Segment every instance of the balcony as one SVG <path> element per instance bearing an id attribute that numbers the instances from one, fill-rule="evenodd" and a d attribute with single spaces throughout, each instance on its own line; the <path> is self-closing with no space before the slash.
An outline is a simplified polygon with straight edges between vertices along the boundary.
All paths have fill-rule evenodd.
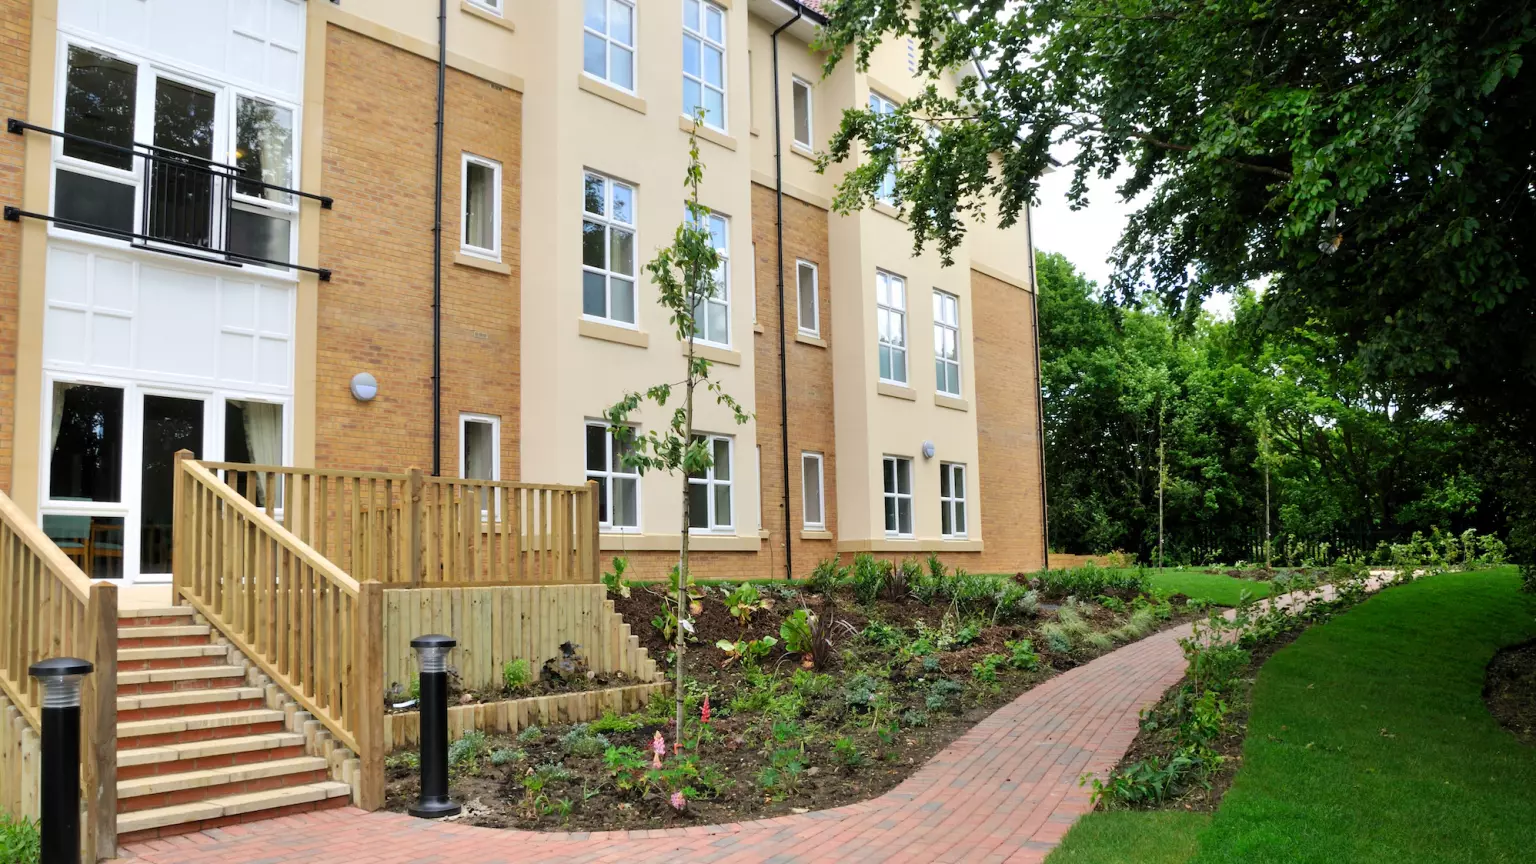
<path id="1" fill-rule="evenodd" d="M 90 151 L 123 163 L 138 182 L 131 185 L 56 166 L 55 195 L 57 202 L 69 194 L 68 216 L 59 213 L 67 208 L 56 203 L 51 214 L 37 213 L 6 205 L 3 218 L 13 222 L 25 217 L 46 221 L 71 230 L 127 241 L 134 248 L 237 267 L 250 266 L 315 273 L 321 281 L 330 281 L 330 269 L 295 264 L 292 237 L 297 228 L 297 199 L 309 199 L 330 210 L 332 198 L 264 182 L 233 166 L 170 149 L 135 142 L 129 147 L 42 127 L 10 117 L 6 130 L 12 134 L 38 133 L 58 138 L 77 151 Z"/>

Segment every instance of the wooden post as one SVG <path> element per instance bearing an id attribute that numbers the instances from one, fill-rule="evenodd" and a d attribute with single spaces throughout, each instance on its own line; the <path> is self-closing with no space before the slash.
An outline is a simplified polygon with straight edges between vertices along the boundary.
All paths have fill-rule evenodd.
<path id="1" fill-rule="evenodd" d="M 355 641 L 353 654 L 355 660 L 353 691 L 358 699 L 355 736 L 359 748 L 360 776 L 358 806 L 368 812 L 383 808 L 385 795 L 384 760 L 385 756 L 384 725 L 384 643 L 383 616 L 384 585 L 376 581 L 360 583 L 357 604 L 357 614 L 353 634 Z"/>
<path id="2" fill-rule="evenodd" d="M 87 817 L 85 821 L 86 850 L 94 850 L 94 860 L 114 859 L 117 853 L 116 819 L 117 815 L 117 741 L 117 587 L 110 583 L 92 583 L 87 604 L 87 654 L 94 667 L 93 673 L 86 678 L 82 704 L 85 709 L 84 723 L 88 744 L 83 756 L 82 790 L 87 800 Z"/>
<path id="3" fill-rule="evenodd" d="M 172 605 L 180 602 L 183 590 L 189 583 L 188 562 L 185 552 L 188 534 L 192 527 L 187 516 L 188 503 L 183 491 L 185 480 L 183 472 L 183 461 L 195 457 L 191 450 L 181 449 L 174 454 L 173 473 L 172 558 Z"/>
<path id="4" fill-rule="evenodd" d="M 587 480 L 579 542 L 586 548 L 586 556 L 582 559 L 585 572 L 591 583 L 596 584 L 601 582 L 602 568 L 599 537 L 598 484 L 596 480 Z"/>
<path id="5" fill-rule="evenodd" d="M 422 573 L 422 500 L 424 482 L 422 471 L 417 468 L 410 468 L 406 504 L 408 510 L 407 519 L 407 554 L 408 582 L 414 587 L 419 587 Z"/>

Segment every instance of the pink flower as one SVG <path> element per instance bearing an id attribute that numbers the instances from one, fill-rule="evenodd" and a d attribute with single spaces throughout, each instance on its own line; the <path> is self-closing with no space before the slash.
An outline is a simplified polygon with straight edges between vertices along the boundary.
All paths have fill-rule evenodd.
<path id="1" fill-rule="evenodd" d="M 653 767 L 658 769 L 662 767 L 662 758 L 666 750 L 666 746 L 665 741 L 660 731 L 655 731 L 652 742 L 653 760 Z"/>
<path id="2" fill-rule="evenodd" d="M 686 800 L 684 795 L 680 790 L 672 794 L 669 801 L 676 811 L 682 811 L 686 805 Z"/>
<path id="3" fill-rule="evenodd" d="M 701 722 L 707 725 L 710 721 L 710 704 L 708 695 L 706 694 L 703 700 L 701 710 Z"/>

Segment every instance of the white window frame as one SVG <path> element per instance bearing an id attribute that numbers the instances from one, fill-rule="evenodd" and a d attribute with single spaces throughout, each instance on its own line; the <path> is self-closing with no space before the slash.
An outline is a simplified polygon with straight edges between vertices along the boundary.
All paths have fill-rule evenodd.
<path id="1" fill-rule="evenodd" d="M 694 341 L 729 349 L 732 344 L 730 237 L 731 233 L 731 219 L 723 214 L 712 211 L 704 217 L 710 229 L 712 242 L 715 234 L 713 225 L 719 221 L 721 238 L 715 248 L 719 261 L 719 269 L 715 295 L 706 298 L 701 302 L 705 313 L 701 316 L 695 313 L 696 334 Z M 709 308 L 713 305 L 722 307 L 726 330 L 723 340 L 714 338 L 717 334 L 708 332 Z"/>
<path id="2" fill-rule="evenodd" d="M 582 283 L 582 314 L 586 319 L 631 329 L 638 329 L 639 306 L 638 291 L 639 280 L 638 189 L 635 185 L 602 173 L 588 169 L 582 174 L 582 220 L 604 225 L 604 244 L 605 268 L 598 268 L 585 264 L 583 249 L 582 272 L 602 275 L 604 279 L 604 299 L 606 315 L 601 316 L 588 313 L 585 309 L 584 294 L 585 290 L 584 277 Z M 611 269 L 612 234 L 615 230 L 626 231 L 631 235 L 633 251 L 632 265 L 636 272 L 628 274 L 618 273 Z M 634 311 L 635 322 L 612 317 L 612 284 L 615 277 L 629 282 L 631 290 L 631 307 Z M 586 182 L 589 177 L 602 180 L 604 184 L 604 214 L 600 215 L 586 210 Z M 617 185 L 628 188 L 631 194 L 631 222 L 624 222 L 614 218 L 614 190 Z"/>
<path id="3" fill-rule="evenodd" d="M 820 334 L 819 319 L 819 268 L 816 263 L 797 258 L 795 272 L 796 288 L 797 327 L 800 333 L 819 338 Z M 811 275 L 811 302 L 812 318 L 808 326 L 803 314 L 801 274 L 801 268 L 809 268 Z"/>
<path id="4" fill-rule="evenodd" d="M 461 167 L 460 214 L 461 238 L 460 251 L 464 254 L 501 262 L 502 206 L 502 166 L 500 162 L 464 151 L 462 155 Z M 492 248 L 486 248 L 473 245 L 468 238 L 469 216 L 468 212 L 469 192 L 469 171 L 472 164 L 491 170 L 492 190 Z"/>
<path id="5" fill-rule="evenodd" d="M 802 522 L 804 530 L 821 531 L 826 530 L 824 454 L 811 451 L 802 451 Z M 804 484 L 806 463 L 815 461 L 816 468 L 818 512 L 821 516 L 820 521 L 813 522 L 807 518 L 809 494 Z"/>
<path id="6" fill-rule="evenodd" d="M 698 40 L 700 47 L 700 73 L 697 77 L 682 69 L 683 82 L 692 81 L 699 85 L 701 101 L 706 90 L 719 92 L 721 101 L 721 116 L 718 124 L 712 123 L 706 113 L 703 126 L 722 132 L 728 129 L 729 113 L 728 109 L 729 79 L 728 69 L 729 59 L 725 39 L 728 33 L 729 19 L 726 8 L 710 0 L 682 0 L 684 7 L 690 2 L 698 2 L 699 8 L 700 30 L 689 28 L 685 18 L 683 25 L 683 38 L 685 42 L 690 39 Z M 718 88 L 703 80 L 703 49 L 706 45 L 717 49 L 721 55 L 721 82 Z M 704 21 L 710 9 L 720 13 L 722 20 L 721 41 L 716 41 L 707 36 Z M 690 121 L 695 118 L 685 114 Z"/>
<path id="7" fill-rule="evenodd" d="M 959 399 L 963 392 L 962 361 L 959 300 L 958 296 L 935 288 L 934 295 L 934 351 L 936 376 L 935 381 L 936 392 Z M 938 379 L 938 370 L 940 366 L 953 369 L 955 390 L 947 390 Z M 955 358 L 951 360 L 943 356 L 943 336 L 947 333 L 952 334 L 955 346 Z M 954 317 L 953 323 L 944 320 L 946 306 L 952 306 Z"/>
<path id="8" fill-rule="evenodd" d="M 212 161 L 228 165 L 238 165 L 238 108 L 241 98 L 261 102 L 286 110 L 292 119 L 291 174 L 286 188 L 301 189 L 303 115 L 298 104 L 249 88 L 183 71 L 168 64 L 75 35 L 59 33 L 55 73 L 54 128 L 64 130 L 70 47 L 77 47 L 135 66 L 135 105 L 132 142 L 153 144 L 156 83 L 161 77 L 214 94 Z M 61 169 L 131 187 L 134 191 L 133 232 L 148 234 L 144 219 L 143 157 L 133 156 L 130 169 L 120 169 L 64 154 L 64 139 L 53 137 L 49 182 L 49 214 L 56 213 L 57 173 Z M 232 208 L 280 219 L 290 223 L 288 261 L 295 264 L 299 261 L 299 207 L 297 196 L 288 195 L 285 203 L 239 192 L 239 178 L 233 178 Z M 158 246 L 150 240 L 149 248 L 173 249 L 178 254 L 239 266 L 249 274 L 297 281 L 297 270 L 227 259 L 220 251 L 201 252 L 183 247 Z M 128 249 L 139 243 L 49 223 L 48 235 Z M 224 223 L 210 217 L 210 236 L 223 237 Z M 218 202 L 211 200 L 210 207 L 218 208 Z"/>
<path id="9" fill-rule="evenodd" d="M 896 175 L 894 165 L 882 179 L 875 195 L 877 201 L 890 205 L 895 205 L 895 191 Z M 894 113 L 897 107 L 895 101 L 871 89 L 869 96 L 869 106 L 870 110 L 882 116 Z"/>
<path id="10" fill-rule="evenodd" d="M 882 504 L 887 501 L 893 501 L 895 505 L 896 525 L 894 530 L 887 525 L 885 533 L 887 537 L 900 538 L 911 538 L 915 536 L 915 514 L 913 508 L 913 463 L 911 457 L 887 455 L 882 458 Z M 886 466 L 894 465 L 893 477 L 896 486 L 890 490 L 885 489 Z M 913 530 L 905 532 L 900 531 L 901 516 L 904 505 L 908 521 Z M 908 491 L 904 493 L 900 492 L 902 473 L 904 469 Z M 882 520 L 884 517 L 884 506 L 882 506 Z"/>
<path id="11" fill-rule="evenodd" d="M 811 83 L 797 76 L 792 76 L 790 105 L 791 109 L 791 126 L 792 144 L 808 151 L 812 150 L 814 146 L 814 89 Z M 806 110 L 805 123 L 807 136 L 805 140 L 801 140 L 796 133 L 798 119 L 795 98 L 796 90 L 803 90 L 805 94 L 805 104 Z"/>
<path id="12" fill-rule="evenodd" d="M 967 492 L 967 472 L 965 463 L 940 463 L 941 481 L 940 490 L 941 524 L 941 537 L 945 539 L 963 539 L 967 537 L 970 520 Z M 955 531 L 956 522 L 955 514 L 958 510 L 964 526 L 961 530 Z M 946 478 L 950 494 L 946 496 L 942 493 Z M 943 529 L 945 522 L 950 526 L 948 532 Z"/>
<path id="13" fill-rule="evenodd" d="M 502 8 L 503 0 L 467 0 L 468 3 L 498 17 L 502 17 L 505 14 Z"/>
<path id="14" fill-rule="evenodd" d="M 643 521 L 642 477 L 638 470 L 631 469 L 619 470 L 614 468 L 614 449 L 617 442 L 606 421 L 590 420 L 584 424 L 583 432 L 588 428 L 596 427 L 603 430 L 605 443 L 604 468 L 600 471 L 586 467 L 586 438 L 583 434 L 583 455 L 584 480 L 594 480 L 605 485 L 608 504 L 608 520 L 599 522 L 602 533 L 631 534 L 641 533 Z M 633 479 L 635 488 L 636 524 L 632 526 L 613 525 L 612 518 L 614 497 L 613 484 L 616 478 Z"/>
<path id="15" fill-rule="evenodd" d="M 605 41 L 605 76 L 598 76 L 585 69 L 585 45 L 582 46 L 582 73 L 588 77 L 625 92 L 633 94 L 638 92 L 638 30 L 639 26 L 637 4 L 631 0 L 607 0 L 607 20 L 611 22 L 611 9 L 614 4 L 626 6 L 630 10 L 631 38 L 635 44 L 627 44 L 610 36 L 611 24 L 607 28 L 608 32 L 599 32 L 587 26 L 585 20 L 585 2 L 583 2 L 583 42 L 588 33 Z M 626 86 L 615 81 L 612 75 L 612 49 L 615 45 L 630 52 L 630 74 L 631 86 Z"/>
<path id="16" fill-rule="evenodd" d="M 718 464 L 714 461 L 701 478 L 686 476 L 688 486 L 701 485 L 706 486 L 707 527 L 694 527 L 690 524 L 687 528 L 691 534 L 734 534 L 736 511 L 734 481 L 736 474 L 734 463 L 734 438 L 729 436 L 695 432 L 695 437 L 703 440 L 713 456 L 715 444 L 722 441 L 727 444 L 727 479 L 717 479 Z M 720 486 L 727 488 L 730 501 L 731 519 L 729 523 L 717 522 L 714 492 Z"/>
<path id="17" fill-rule="evenodd" d="M 458 466 L 459 478 L 481 480 L 485 478 L 468 478 L 466 473 L 467 465 L 467 439 L 466 428 L 469 423 L 477 423 L 490 425 L 493 443 L 491 473 L 490 481 L 501 481 L 501 421 L 499 416 L 468 412 L 461 412 L 459 416 L 459 441 Z"/>
<path id="18" fill-rule="evenodd" d="M 907 320 L 908 292 L 905 277 L 883 270 L 876 270 L 877 327 L 877 373 L 880 381 L 900 386 L 907 386 L 910 379 L 910 358 Z M 891 367 L 894 375 L 895 367 L 894 356 L 901 354 L 903 378 L 887 377 L 879 368 L 879 353 L 888 350 L 892 357 Z M 897 306 L 881 301 L 880 297 L 882 282 L 887 286 L 901 285 L 901 306 Z M 900 335 L 899 344 L 888 339 L 879 332 L 882 317 L 894 320 L 899 327 Z"/>

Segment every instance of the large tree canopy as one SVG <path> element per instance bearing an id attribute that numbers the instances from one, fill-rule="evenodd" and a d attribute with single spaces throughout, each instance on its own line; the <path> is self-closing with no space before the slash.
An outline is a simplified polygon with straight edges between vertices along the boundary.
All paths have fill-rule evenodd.
<path id="1" fill-rule="evenodd" d="M 986 78 L 960 77 L 957 91 L 934 84 L 886 118 L 850 110 L 828 148 L 829 162 L 864 156 L 843 182 L 836 205 L 843 210 L 868 203 L 888 167 L 897 167 L 896 192 L 920 248 L 932 243 L 947 256 L 963 236 L 967 218 L 992 217 L 1010 225 L 1037 195 L 1039 177 L 1053 165 L 1051 153 L 1070 154 L 1076 203 L 1083 203 L 1086 177 L 1132 170 L 1122 195 L 1149 194 L 1120 241 L 1114 289 L 1130 299 L 1151 288 L 1172 308 L 1192 309 L 1205 294 L 1268 279 L 1263 311 L 1270 329 L 1305 326 L 1359 366 L 1359 373 L 1417 404 L 1447 404 L 1529 441 L 1536 426 L 1536 254 L 1536 89 L 1522 59 L 1536 35 L 1530 0 L 831 0 L 825 36 L 829 70 L 850 53 L 859 63 L 891 35 L 908 35 L 918 43 L 920 70 L 934 81 L 981 58 Z"/>

